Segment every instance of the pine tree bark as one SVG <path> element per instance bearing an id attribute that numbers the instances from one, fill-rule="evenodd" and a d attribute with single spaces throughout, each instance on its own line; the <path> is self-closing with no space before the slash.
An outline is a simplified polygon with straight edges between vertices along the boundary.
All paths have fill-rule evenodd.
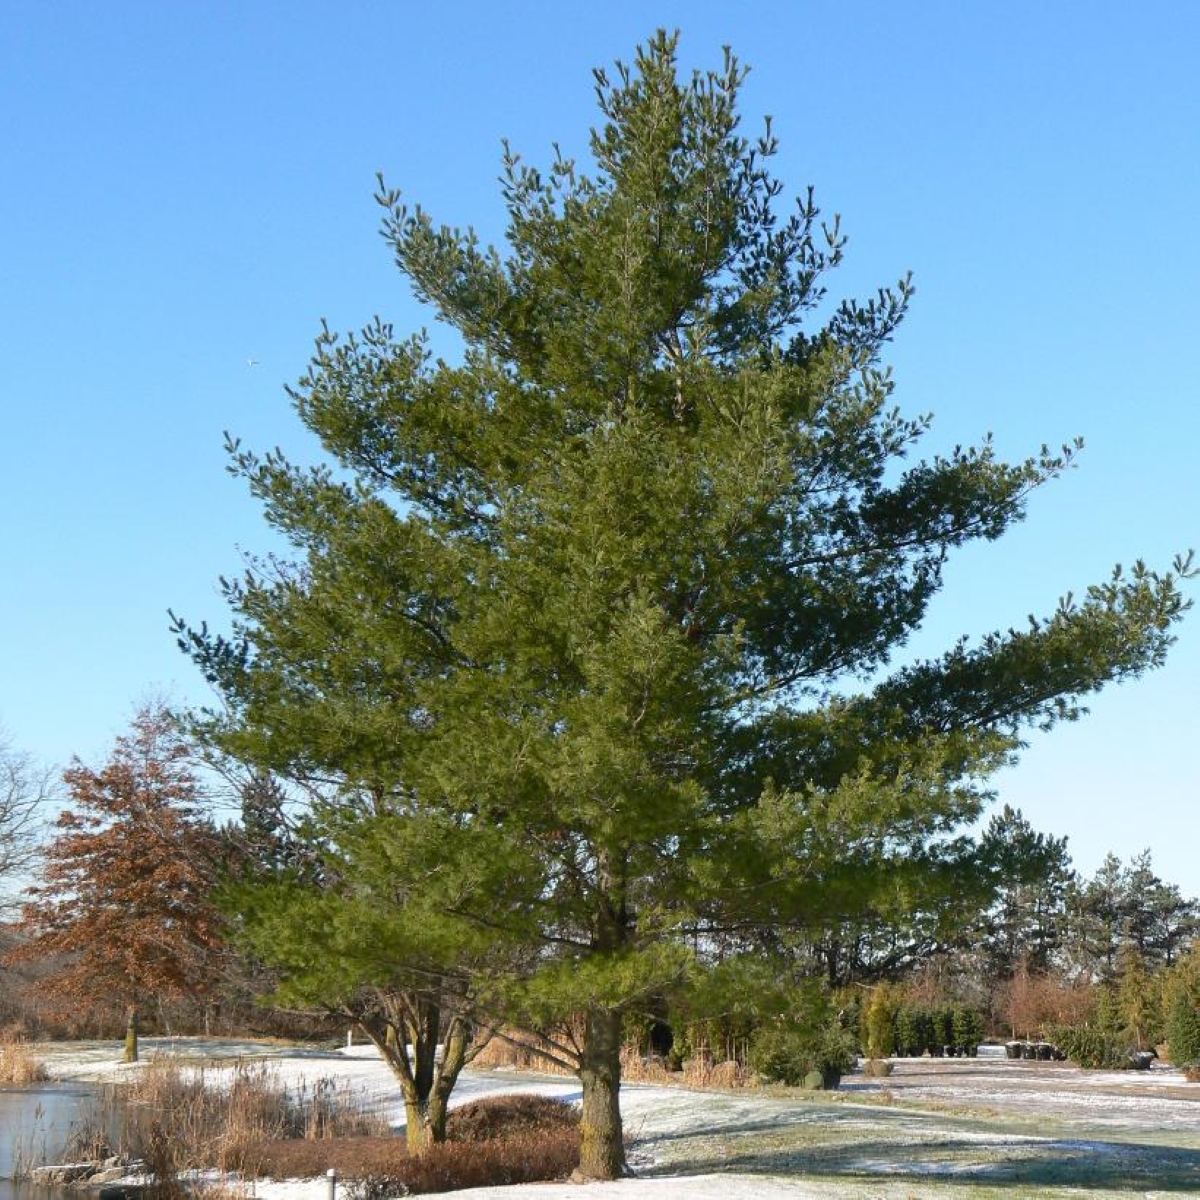
<path id="1" fill-rule="evenodd" d="M 427 1073 L 422 1060 L 422 1047 L 419 1040 L 414 1040 L 414 1055 L 410 1060 L 406 1039 L 393 1020 L 365 1016 L 359 1018 L 361 1027 L 378 1050 L 400 1085 L 405 1107 L 405 1133 L 408 1152 L 415 1155 L 424 1150 L 433 1140 L 428 1120 L 429 1106 L 429 1090 L 420 1086 Z"/>
<path id="2" fill-rule="evenodd" d="M 414 998 L 399 1003 L 396 1008 L 403 1011 L 403 1035 L 394 1021 L 365 1015 L 358 1018 L 363 1029 L 391 1069 L 400 1085 L 406 1111 L 406 1144 L 410 1155 L 419 1153 L 433 1144 L 445 1140 L 448 1102 L 458 1077 L 466 1062 L 471 1040 L 471 1025 L 459 1015 L 452 1016 L 444 1025 L 440 1007 L 432 1001 Z M 441 1061 L 436 1060 L 440 1037 L 442 1041 Z M 407 1042 L 413 1047 L 410 1058 Z"/>
<path id="3" fill-rule="evenodd" d="M 404 1098 L 406 1118 L 406 1142 L 407 1150 L 410 1155 L 417 1155 L 426 1149 L 434 1140 L 427 1121 L 428 1111 L 428 1104 L 418 1093 L 415 1086 L 407 1082 L 402 1082 L 402 1090 Z"/>
<path id="4" fill-rule="evenodd" d="M 456 1016 L 449 1023 L 444 1036 L 442 1059 L 428 1101 L 427 1118 L 430 1140 L 434 1142 L 445 1141 L 448 1101 L 466 1060 L 471 1038 L 470 1024 Z"/>
<path id="5" fill-rule="evenodd" d="M 620 1012 L 593 1008 L 587 1015 L 579 1076 L 583 1086 L 580 1163 L 572 1177 L 577 1183 L 592 1180 L 615 1180 L 627 1174 L 619 1105 L 620 1059 L 623 1020 Z"/>

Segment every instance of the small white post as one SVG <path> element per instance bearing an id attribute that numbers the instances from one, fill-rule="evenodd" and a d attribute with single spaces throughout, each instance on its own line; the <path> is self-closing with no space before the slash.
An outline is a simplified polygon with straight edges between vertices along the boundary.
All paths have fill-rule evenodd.
<path id="1" fill-rule="evenodd" d="M 335 1168 L 329 1168 L 327 1172 L 328 1188 L 328 1193 L 327 1200 L 336 1200 L 337 1180 L 337 1173 Z"/>

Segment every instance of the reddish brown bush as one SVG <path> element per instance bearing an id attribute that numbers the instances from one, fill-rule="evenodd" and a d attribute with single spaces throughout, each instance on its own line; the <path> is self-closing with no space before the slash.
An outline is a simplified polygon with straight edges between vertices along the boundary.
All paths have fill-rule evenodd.
<path id="1" fill-rule="evenodd" d="M 553 1180 L 567 1177 L 579 1163 L 579 1136 L 577 1127 L 514 1133 L 507 1137 L 480 1141 L 445 1142 L 433 1146 L 419 1156 L 408 1156 L 404 1138 L 357 1137 L 322 1140 L 274 1140 L 246 1147 L 244 1169 L 248 1174 L 273 1178 L 316 1178 L 333 1168 L 360 1200 L 374 1200 L 387 1196 L 443 1192 L 457 1189 Z"/>
<path id="2" fill-rule="evenodd" d="M 359 1200 L 380 1200 L 386 1196 L 440 1192 L 475 1186 L 491 1186 L 558 1179 L 568 1176 L 579 1162 L 579 1115 L 573 1105 L 538 1095 L 510 1095 L 475 1101 L 450 1112 L 447 1142 L 433 1146 L 419 1156 L 409 1156 L 403 1137 L 340 1137 L 328 1139 L 267 1139 L 242 1144 L 240 1167 L 247 1175 L 274 1178 L 315 1178 L 334 1168 Z"/>
<path id="3" fill-rule="evenodd" d="M 466 1104 L 451 1111 L 447 1121 L 447 1140 L 457 1142 L 482 1142 L 519 1135 L 579 1131 L 579 1111 L 569 1103 L 544 1096 L 526 1094 L 491 1097 Z"/>
<path id="4" fill-rule="evenodd" d="M 435 1145 L 419 1156 L 410 1159 L 399 1178 L 386 1182 L 401 1184 L 412 1194 L 435 1193 L 474 1187 L 499 1186 L 566 1178 L 579 1164 L 579 1131 L 560 1131 L 549 1133 L 521 1134 L 502 1139 L 482 1142 L 448 1142 Z M 363 1178 L 365 1196 L 403 1194 L 403 1188 L 387 1186 L 381 1193 L 378 1179 Z"/>

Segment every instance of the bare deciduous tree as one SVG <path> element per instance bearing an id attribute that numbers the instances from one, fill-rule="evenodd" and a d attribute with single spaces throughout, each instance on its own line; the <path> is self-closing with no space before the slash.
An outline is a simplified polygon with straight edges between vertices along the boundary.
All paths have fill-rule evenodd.
<path id="1" fill-rule="evenodd" d="M 16 898 L 23 872 L 29 865 L 38 843 L 38 831 L 45 808 L 56 793 L 56 776 L 52 770 L 39 768 L 30 756 L 17 750 L 7 736 L 0 729 L 0 910 Z"/>

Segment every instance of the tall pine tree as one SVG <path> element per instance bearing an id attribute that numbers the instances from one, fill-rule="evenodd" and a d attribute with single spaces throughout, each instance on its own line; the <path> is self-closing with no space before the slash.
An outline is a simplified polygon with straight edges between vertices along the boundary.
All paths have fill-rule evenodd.
<path id="1" fill-rule="evenodd" d="M 720 70 L 679 78 L 675 37 L 659 33 L 626 65 L 595 75 L 600 116 L 586 168 L 560 153 L 543 172 L 505 151 L 506 246 L 489 249 L 381 186 L 385 236 L 418 296 L 463 337 L 462 362 L 435 360 L 423 335 L 398 340 L 381 321 L 346 340 L 324 331 L 293 399 L 302 421 L 320 437 L 330 462 L 310 469 L 232 445 L 232 461 L 297 556 L 226 583 L 235 631 L 227 638 L 179 622 L 180 637 L 227 702 L 206 731 L 228 753 L 386 817 L 375 833 L 397 881 L 420 884 L 446 956 L 484 931 L 527 950 L 520 969 L 479 980 L 479 1005 L 547 1033 L 546 1048 L 578 1071 L 583 1087 L 582 1177 L 611 1178 L 625 1169 L 618 1107 L 623 1023 L 702 970 L 706 949 L 762 927 L 821 928 L 946 895 L 965 856 L 955 831 L 981 811 L 981 781 L 1016 749 L 1021 729 L 1075 716 L 1078 697 L 1160 663 L 1183 607 L 1174 573 L 1122 572 L 1027 627 L 956 645 L 940 658 L 895 667 L 892 657 L 922 620 L 952 549 L 995 537 L 1021 518 L 1030 492 L 1066 467 L 1073 449 L 1007 465 L 989 443 L 922 460 L 912 457 L 928 421 L 899 414 L 880 356 L 911 298 L 907 280 L 861 303 L 826 304 L 824 279 L 844 254 L 838 221 L 823 222 L 810 193 L 789 209 L 769 168 L 775 139 L 742 134 L 736 103 L 744 71 L 728 53 Z"/>

